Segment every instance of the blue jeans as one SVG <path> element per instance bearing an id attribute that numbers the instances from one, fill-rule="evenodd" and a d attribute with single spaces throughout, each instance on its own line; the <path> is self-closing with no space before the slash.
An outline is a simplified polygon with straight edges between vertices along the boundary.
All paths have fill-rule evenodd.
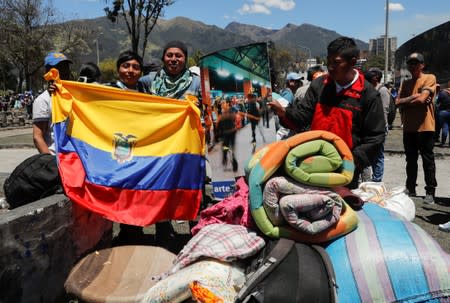
<path id="1" fill-rule="evenodd" d="M 441 127 L 441 144 L 444 144 L 447 138 L 449 130 L 450 118 L 450 111 L 445 110 L 441 110 L 440 112 L 439 110 L 439 119 Z M 449 139 L 449 143 L 450 145 L 450 141 Z"/>
<path id="2" fill-rule="evenodd" d="M 372 181 L 375 182 L 381 182 L 383 178 L 384 172 L 384 141 L 381 146 L 377 156 L 372 162 Z"/>

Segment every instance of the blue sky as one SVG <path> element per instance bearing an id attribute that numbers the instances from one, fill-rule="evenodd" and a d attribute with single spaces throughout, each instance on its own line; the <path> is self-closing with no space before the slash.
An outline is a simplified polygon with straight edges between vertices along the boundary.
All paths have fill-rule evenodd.
<path id="1" fill-rule="evenodd" d="M 273 29 L 279 29 L 289 23 L 299 25 L 307 23 L 336 31 L 337 33 L 366 41 L 384 34 L 385 30 L 385 0 L 291 0 L 176 0 L 175 4 L 166 8 L 164 18 L 170 19 L 178 16 L 182 16 L 208 24 L 223 28 L 232 21 L 260 26 Z M 399 46 L 414 36 L 442 23 L 450 20 L 450 0 L 399 0 L 395 1 L 390 0 L 389 25 L 389 36 L 397 37 Z M 60 14 L 66 20 L 77 18 L 92 18 L 104 15 L 105 0 L 54 0 L 53 4 Z"/>

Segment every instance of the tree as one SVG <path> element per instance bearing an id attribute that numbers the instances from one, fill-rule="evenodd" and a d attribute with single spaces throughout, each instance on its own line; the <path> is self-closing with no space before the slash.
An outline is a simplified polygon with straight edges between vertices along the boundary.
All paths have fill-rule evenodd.
<path id="1" fill-rule="evenodd" d="M 32 80 L 41 77 L 32 77 L 42 72 L 42 68 L 45 55 L 51 50 L 66 52 L 70 53 L 76 49 L 85 46 L 83 38 L 87 36 L 88 30 L 80 26 L 76 26 L 72 24 L 56 25 L 56 15 L 50 1 L 45 1 L 46 5 L 43 5 L 43 0 L 0 0 L 0 30 L 1 34 L 0 43 L 0 53 L 4 61 L 8 62 L 17 69 L 19 81 L 16 91 L 21 91 L 25 81 L 27 91 L 33 87 Z"/>
<path id="2" fill-rule="evenodd" d="M 147 44 L 149 36 L 155 25 L 159 17 L 163 15 L 163 11 L 164 7 L 174 4 L 175 0 L 114 0 L 111 7 L 107 7 L 104 9 L 108 18 L 111 22 L 117 22 L 120 14 L 122 16 L 126 23 L 129 35 L 131 40 L 132 50 L 138 53 L 141 48 L 141 55 L 144 59 Z"/>
<path id="3" fill-rule="evenodd" d="M 189 67 L 194 66 L 198 66 L 200 61 L 200 59 L 203 55 L 201 51 L 199 50 L 195 50 L 193 54 L 194 55 L 189 56 L 187 66 Z"/>
<path id="4" fill-rule="evenodd" d="M 103 83 L 111 82 L 118 78 L 118 76 L 116 68 L 116 60 L 111 58 L 109 58 L 104 60 L 99 63 L 99 67 L 101 71 L 102 74 L 101 79 Z"/>
<path id="5" fill-rule="evenodd" d="M 11 64 L 18 70 L 19 78 L 19 85 L 17 90 L 21 90 L 24 80 L 28 90 L 31 86 L 30 79 L 31 75 L 41 67 L 42 63 L 37 61 L 36 58 L 43 58 L 43 50 L 50 45 L 48 37 L 51 32 L 46 31 L 46 26 L 52 22 L 53 14 L 53 9 L 49 6 L 42 6 L 41 1 L 37 0 L 0 0 L 0 28 L 2 35 L 2 39 L 0 39 L 0 48 L 5 60 Z"/>
<path id="6" fill-rule="evenodd" d="M 368 70 L 369 68 L 376 67 L 382 70 L 384 70 L 384 66 L 385 64 L 384 60 L 385 56 L 383 55 L 376 55 L 369 57 L 367 61 L 363 64 L 362 69 L 364 70 Z"/>

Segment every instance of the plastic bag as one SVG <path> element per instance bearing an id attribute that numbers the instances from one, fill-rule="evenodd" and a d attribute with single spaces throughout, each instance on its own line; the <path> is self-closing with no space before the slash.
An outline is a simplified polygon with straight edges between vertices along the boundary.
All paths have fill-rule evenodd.
<path id="1" fill-rule="evenodd" d="M 358 189 L 352 190 L 353 193 L 359 196 L 366 202 L 370 202 L 378 204 L 383 207 L 399 214 L 409 221 L 413 220 L 415 216 L 415 206 L 414 202 L 408 195 L 404 193 L 405 187 L 401 186 L 388 190 L 385 186 L 383 182 L 364 182 L 359 185 Z"/>

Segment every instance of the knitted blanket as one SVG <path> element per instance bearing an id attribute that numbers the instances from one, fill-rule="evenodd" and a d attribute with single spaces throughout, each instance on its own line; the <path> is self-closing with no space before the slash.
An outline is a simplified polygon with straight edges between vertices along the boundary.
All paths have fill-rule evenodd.
<path id="1" fill-rule="evenodd" d="M 315 187 L 310 186 L 299 183 L 293 180 L 289 180 L 284 177 L 274 177 L 267 182 L 264 189 L 264 208 L 270 221 L 276 225 L 281 225 L 286 222 L 296 229 L 307 234 L 316 234 L 330 227 L 338 221 L 342 210 L 343 200 L 338 194 L 325 188 Z"/>
<path id="2" fill-rule="evenodd" d="M 288 155 L 291 150 L 308 142 L 318 140 L 322 140 L 332 144 L 340 156 L 341 160 L 340 165 L 336 170 L 337 166 L 335 156 L 330 160 L 326 159 L 329 154 L 330 149 L 328 144 L 321 143 L 319 148 L 316 147 L 316 152 L 323 153 L 319 156 L 314 154 L 314 150 L 304 155 L 304 165 L 299 164 L 302 170 L 310 173 L 314 173 L 314 167 L 321 166 L 317 174 L 328 174 L 328 177 L 320 176 L 321 184 L 312 184 L 322 186 L 326 183 L 330 187 L 348 184 L 353 177 L 354 167 L 353 158 L 350 150 L 343 140 L 334 134 L 326 131 L 308 131 L 291 137 L 285 140 L 274 142 L 265 146 L 254 154 L 249 160 L 245 168 L 249 187 L 251 213 L 259 229 L 266 235 L 274 238 L 285 237 L 300 241 L 312 243 L 319 243 L 328 241 L 336 237 L 346 234 L 355 228 L 358 222 L 357 217 L 353 210 L 349 207 L 344 206 L 341 218 L 337 223 L 323 231 L 315 235 L 306 235 L 296 230 L 290 226 L 275 226 L 269 219 L 263 205 L 263 191 L 264 185 L 269 179 L 285 162 Z M 328 172 L 323 171 L 326 167 L 335 169 Z M 293 156 L 298 155 L 299 150 L 295 150 Z M 296 173 L 294 173 L 292 178 L 296 179 Z M 312 164 L 307 167 L 307 161 Z M 295 180 L 301 182 L 303 180 Z"/>

